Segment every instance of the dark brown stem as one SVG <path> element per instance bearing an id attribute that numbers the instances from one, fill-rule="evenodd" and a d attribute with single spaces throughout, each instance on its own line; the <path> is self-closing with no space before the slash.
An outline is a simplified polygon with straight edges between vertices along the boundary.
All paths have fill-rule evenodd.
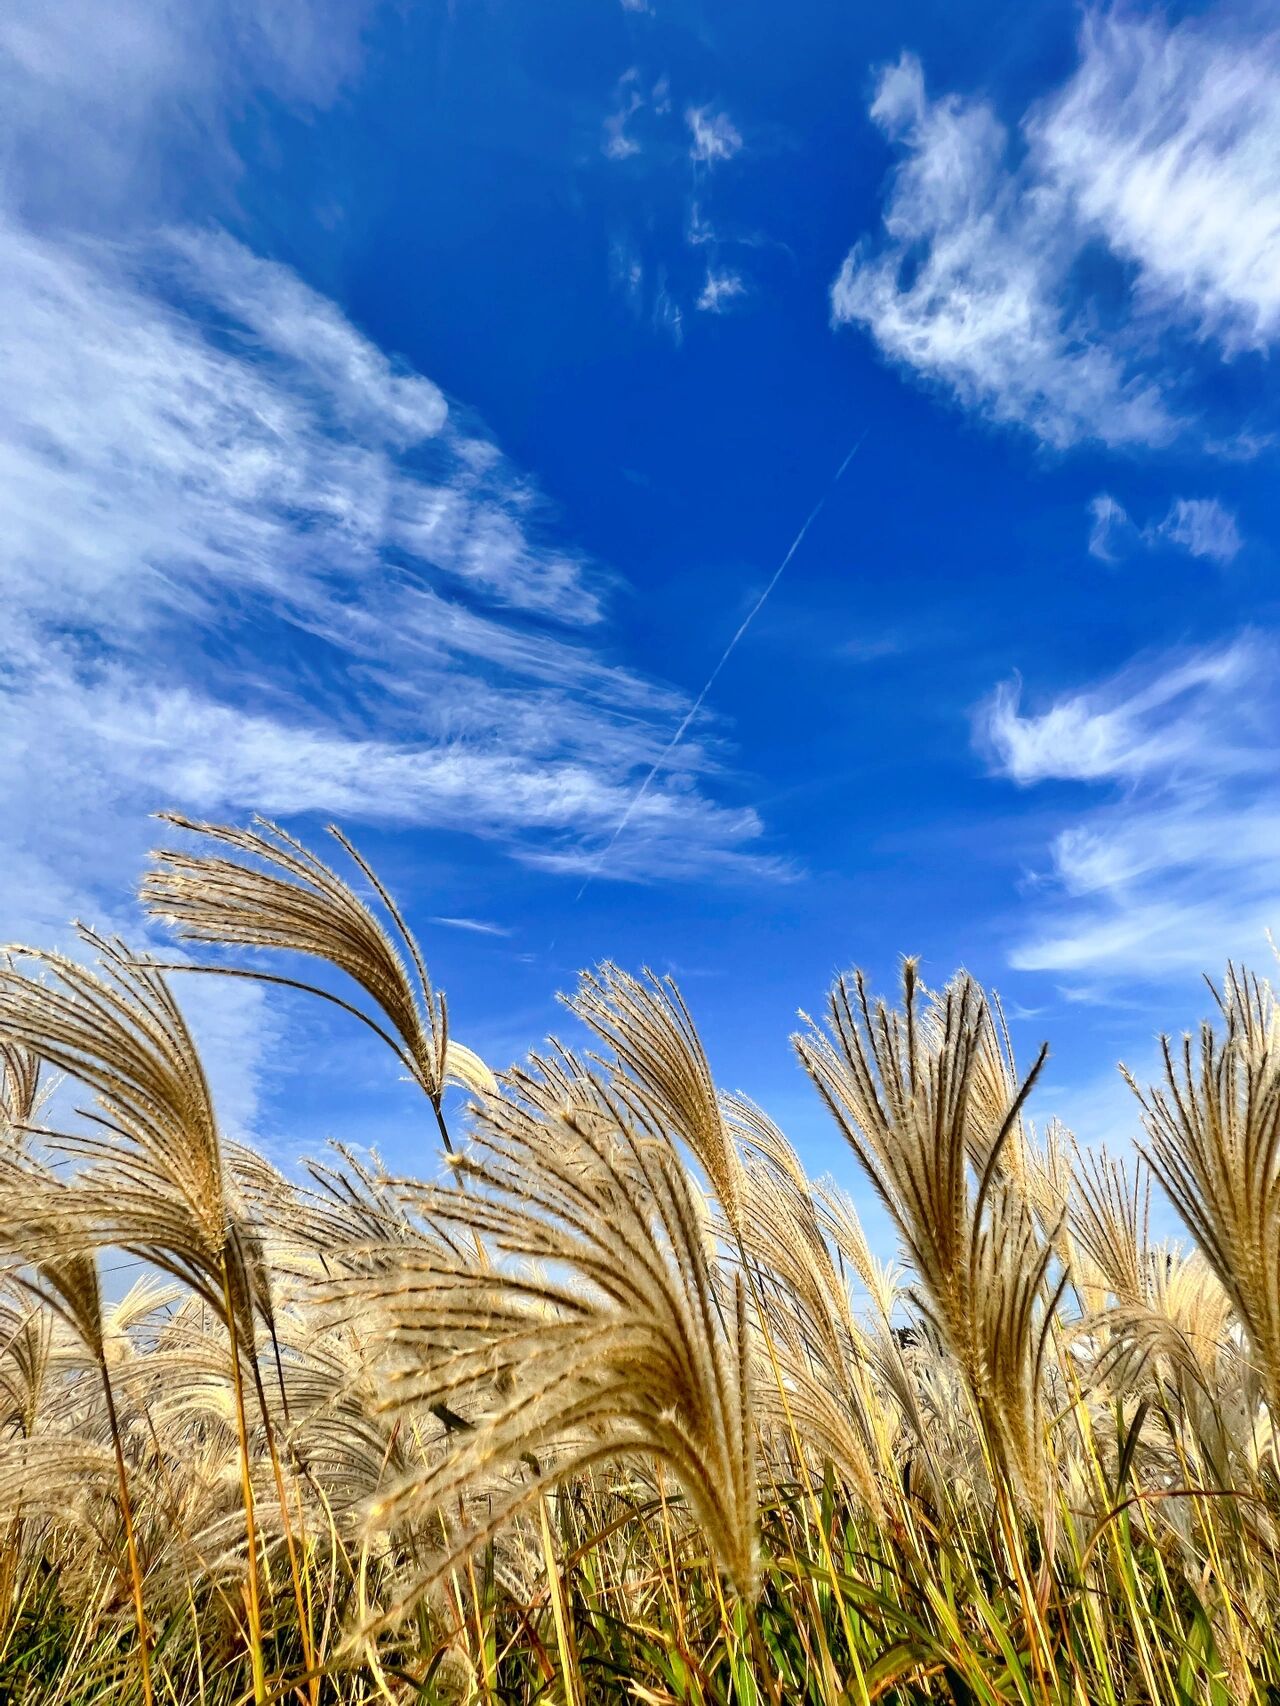
<path id="1" fill-rule="evenodd" d="M 448 1154 L 453 1155 L 455 1151 L 442 1110 L 441 1100 L 433 1098 L 432 1104 L 441 1138 Z"/>

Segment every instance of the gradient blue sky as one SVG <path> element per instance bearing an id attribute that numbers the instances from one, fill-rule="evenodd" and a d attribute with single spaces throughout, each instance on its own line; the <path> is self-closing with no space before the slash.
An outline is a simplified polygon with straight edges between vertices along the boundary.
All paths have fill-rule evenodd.
<path id="1" fill-rule="evenodd" d="M 0 672 L 3 936 L 63 943 L 73 914 L 151 941 L 128 901 L 161 805 L 238 821 L 257 809 L 310 836 L 341 819 L 416 919 L 460 1036 L 500 1067 L 558 1027 L 555 993 L 601 956 L 678 974 L 722 1080 L 767 1104 L 815 1167 L 846 1164 L 786 1046 L 798 1006 L 817 1010 L 835 971 L 859 962 L 884 984 L 907 951 L 938 981 L 961 963 L 1002 990 L 1026 1054 L 1047 1034 L 1055 1052 L 1037 1105 L 1096 1141 L 1135 1129 L 1113 1062 L 1151 1063 L 1156 1030 L 1194 1022 L 1207 1003 L 1197 975 L 1236 954 L 1264 964 L 1279 880 L 1276 344 L 1280 343 L 1280 40 L 1267 8 L 766 4 L 661 0 L 370 4 L 11 0 L 0 16 Z M 292 1001 L 204 982 L 190 991 L 228 1125 L 284 1156 L 334 1137 L 379 1144 L 395 1165 L 429 1164 L 431 1132 L 370 1041 Z M 609 847 L 642 782 L 823 493 L 828 502 L 678 745 Z"/>

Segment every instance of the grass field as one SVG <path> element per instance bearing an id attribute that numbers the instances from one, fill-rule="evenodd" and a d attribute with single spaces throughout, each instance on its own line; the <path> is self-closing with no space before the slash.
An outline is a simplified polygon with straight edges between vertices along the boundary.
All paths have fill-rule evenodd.
<path id="1" fill-rule="evenodd" d="M 1280 1701 L 1276 1408 L 1280 1401 L 1280 1020 L 1266 984 L 1231 970 L 1201 1035 L 1167 1044 L 1165 1081 L 1135 1090 L 1147 1136 L 1142 1156 L 1106 1157 L 1023 1117 L 1041 1063 L 1016 1067 L 999 1010 L 968 977 L 926 991 L 910 963 L 888 1003 L 851 976 L 794 1047 L 850 1150 L 847 1178 L 813 1182 L 765 1112 L 718 1087 L 675 986 L 606 966 L 584 976 L 569 1006 L 598 1040 L 599 1058 L 550 1047 L 501 1081 L 450 1036 L 447 1009 L 393 900 L 340 836 L 352 882 L 268 825 L 251 832 L 174 822 L 176 851 L 158 853 L 142 888 L 145 905 L 224 974 L 265 978 L 344 1006 L 387 1045 L 387 1069 L 415 1081 L 448 1164 L 435 1179 L 391 1178 L 370 1158 L 332 1150 L 294 1179 L 223 1136 L 177 997 L 184 978 L 87 933 L 83 960 L 17 949 L 0 978 L 4 1097 L 0 1152 L 0 1700 L 20 1702 L 591 1702 L 1209 1702 Z M 901 1266 L 869 1250 L 850 1196 L 871 1189 L 897 1225 Z M 1153 1243 L 1146 1214 L 1153 1178 L 1186 1225 L 1181 1244 Z M 122 1258 L 144 1264 L 122 1297 L 108 1275 Z M 445 1116 L 450 1084 L 467 1090 L 468 1112 Z"/>

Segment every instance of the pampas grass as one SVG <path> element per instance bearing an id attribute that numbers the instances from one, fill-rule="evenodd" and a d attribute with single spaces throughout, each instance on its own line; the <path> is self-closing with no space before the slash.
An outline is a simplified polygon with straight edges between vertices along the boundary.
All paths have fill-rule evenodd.
<path id="1" fill-rule="evenodd" d="M 36 1703 L 429 1702 L 984 1702 L 1266 1702 L 1280 1697 L 1277 1437 L 1280 1364 L 1280 1024 L 1269 986 L 1233 968 L 1199 1037 L 1165 1045 L 1163 1082 L 1135 1088 L 1143 1156 L 1113 1157 L 1028 1114 L 1044 1051 L 1020 1072 L 998 1004 L 964 974 L 931 992 L 908 961 L 894 1002 L 852 973 L 795 1040 L 799 1061 L 849 1149 L 848 1179 L 814 1181 L 768 1111 L 720 1086 L 694 1017 L 673 982 L 601 965 L 566 1000 L 599 1053 L 552 1044 L 500 1078 L 450 1036 L 449 1009 L 407 921 L 371 868 L 337 830 L 351 881 L 275 825 L 240 829 L 168 818 L 183 843 L 158 853 L 142 888 L 147 909 L 220 958 L 164 964 L 85 930 L 79 957 L 13 948 L 0 965 L 0 1698 Z M 441 1143 L 439 1173 L 398 1178 L 373 1156 L 335 1147 L 291 1174 L 225 1135 L 174 982 L 193 973 L 250 977 L 328 1001 L 378 1035 L 431 1106 Z M 869 1186 L 897 1229 L 897 1260 L 872 1253 L 853 1203 Z M 1151 1238 L 1153 1183 L 1182 1219 L 1182 1241 Z M 445 1120 L 449 1084 L 471 1096 L 465 1115 Z"/>

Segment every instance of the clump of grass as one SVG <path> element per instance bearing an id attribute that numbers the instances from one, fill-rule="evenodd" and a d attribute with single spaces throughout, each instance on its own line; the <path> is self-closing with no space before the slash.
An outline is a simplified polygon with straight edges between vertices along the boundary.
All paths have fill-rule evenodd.
<path id="1" fill-rule="evenodd" d="M 1280 1698 L 1277 1409 L 1280 1397 L 1280 1024 L 1269 987 L 1234 969 L 1200 1038 L 1166 1046 L 1164 1082 L 1138 1091 L 1146 1160 L 1110 1158 L 1026 1117 L 1044 1053 L 1020 1073 L 998 1006 L 965 974 L 931 993 L 907 961 L 896 1005 L 843 978 L 795 1046 L 814 1087 L 899 1234 L 900 1264 L 873 1256 L 845 1187 L 812 1179 L 764 1109 L 719 1087 L 694 1018 L 673 983 L 600 966 L 567 1002 L 602 1053 L 553 1046 L 500 1078 L 451 1038 L 448 1008 L 403 913 L 344 836 L 359 889 L 274 825 L 246 830 L 168 819 L 187 840 L 157 855 L 143 898 L 186 939 L 240 958 L 168 967 L 84 931 L 82 958 L 10 949 L 0 979 L 0 1697 L 33 1703 L 144 1702 L 654 1702 L 1264 1702 Z M 379 1036 L 434 1110 L 444 1176 L 411 1180 L 341 1148 L 290 1177 L 221 1132 L 206 1073 L 172 988 L 178 971 L 254 977 L 332 1001 Z M 325 962 L 356 988 L 352 1000 L 311 979 L 262 966 L 261 952 Z M 1184 1220 L 1189 1244 L 1153 1244 L 1147 1221 L 1152 1177 Z M 103 1284 L 123 1260 L 144 1274 L 118 1303 Z M 462 1123 L 445 1121 L 450 1082 L 472 1096 Z M 56 1098 L 41 1097 L 42 1070 L 67 1079 Z M 91 1105 L 62 1113 L 78 1085 Z"/>

